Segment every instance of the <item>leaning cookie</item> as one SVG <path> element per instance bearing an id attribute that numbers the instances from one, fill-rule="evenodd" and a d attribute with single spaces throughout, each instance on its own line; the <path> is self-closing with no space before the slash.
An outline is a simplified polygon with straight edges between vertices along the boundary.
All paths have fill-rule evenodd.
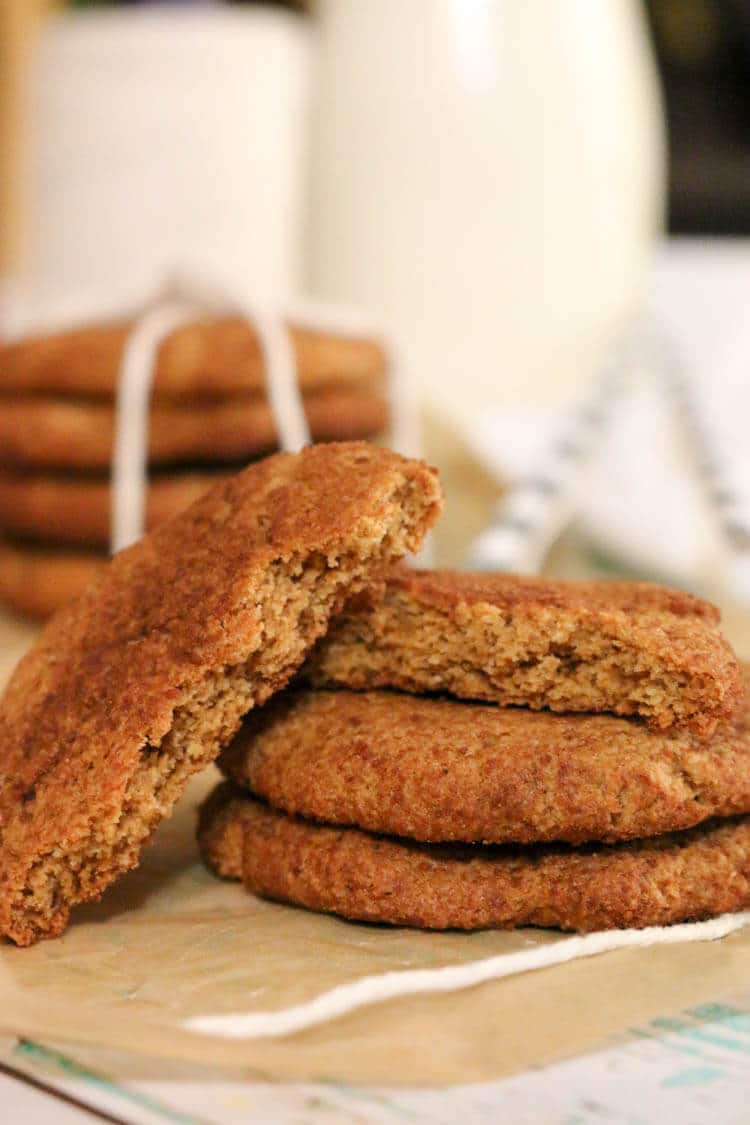
<path id="1" fill-rule="evenodd" d="M 435 473 L 422 464 L 365 444 L 311 446 L 298 455 L 277 455 L 255 465 L 213 489 L 182 514 L 116 556 L 84 593 L 55 616 L 16 670 L 0 703 L 0 931 L 22 945 L 62 932 L 74 904 L 97 897 L 124 871 L 138 864 L 140 849 L 183 791 L 190 775 L 211 761 L 235 733 L 244 714 L 285 685 L 349 592 L 376 578 L 391 561 L 416 546 L 439 512 L 441 497 Z"/>
<path id="2" fill-rule="evenodd" d="M 248 891 L 274 899 L 356 920 L 430 929 L 508 928 L 531 925 L 583 932 L 616 928 L 640 928 L 701 919 L 750 906 L 750 817 L 714 821 L 688 831 L 635 842 L 572 849 L 561 844 L 524 848 L 421 844 L 372 834 L 353 828 L 332 828 L 290 818 L 224 784 L 202 809 L 199 826 L 199 843 L 205 859 L 217 872 L 232 879 L 241 876 Z"/>
<path id="3" fill-rule="evenodd" d="M 318 686 L 335 684 L 357 689 L 394 687 L 413 692 L 445 691 L 462 698 L 561 711 L 607 712 L 627 716 L 641 716 L 656 730 L 686 725 L 703 737 L 712 734 L 719 720 L 730 716 L 744 688 L 736 657 L 718 629 L 719 613 L 715 607 L 688 594 L 647 583 L 609 582 L 568 582 L 495 574 L 478 574 L 444 571 L 408 571 L 399 567 L 377 594 L 368 594 L 339 619 L 309 663 L 308 676 Z"/>
<path id="4" fill-rule="evenodd" d="M 108 479 L 69 474 L 65 475 L 0 470 L 0 526 L 5 534 L 47 543 L 74 544 L 107 548 L 110 540 L 112 490 Z M 146 526 L 148 530 L 181 512 L 209 489 L 229 476 L 228 470 L 209 472 L 184 471 L 158 475 L 150 480 L 146 496 Z"/>
<path id="5" fill-rule="evenodd" d="M 0 400 L 0 465 L 52 469 L 104 470 L 111 466 L 115 424 L 115 407 L 109 403 L 33 397 Z M 152 465 L 189 461 L 236 461 L 270 452 L 278 447 L 278 431 L 269 403 L 261 397 L 237 398 L 196 404 L 155 404 L 149 414 L 148 455 Z M 313 440 L 326 441 L 368 438 L 378 435 L 388 426 L 389 408 L 382 394 L 334 389 L 304 398 L 305 413 Z"/>
<path id="6" fill-rule="evenodd" d="M 616 841 L 688 828 L 712 817 L 750 813 L 750 703 L 746 703 L 706 741 L 685 730 L 660 733 L 632 721 L 605 715 L 560 715 L 387 692 L 289 691 L 250 715 L 218 761 L 224 773 L 280 810 L 324 822 L 430 842 L 448 841 L 498 843 Z"/>
<path id="7" fill-rule="evenodd" d="M 251 324 L 242 317 L 213 317 L 178 327 L 164 340 L 157 354 L 153 394 L 154 400 L 221 398 L 263 393 L 265 385 L 265 366 L 259 339 Z M 56 333 L 24 338 L 0 348 L 0 369 L 5 393 L 114 399 L 124 347 L 134 324 L 130 322 L 93 325 Z M 364 389 L 381 380 L 387 367 L 384 350 L 376 340 L 353 338 L 291 326 L 290 330 L 300 388 L 304 393 L 332 389 Z"/>

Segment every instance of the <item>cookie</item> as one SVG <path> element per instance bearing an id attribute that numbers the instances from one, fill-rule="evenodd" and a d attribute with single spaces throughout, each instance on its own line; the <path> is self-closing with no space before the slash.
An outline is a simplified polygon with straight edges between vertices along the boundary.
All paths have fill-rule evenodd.
<path id="1" fill-rule="evenodd" d="M 0 540 L 0 602 L 23 616 L 44 621 L 59 608 L 78 596 L 107 566 L 107 555 L 92 552 L 58 549 Z"/>
<path id="2" fill-rule="evenodd" d="M 9 535 L 50 543 L 96 546 L 106 550 L 110 542 L 111 491 L 108 479 L 65 475 L 15 472 L 6 470 L 0 473 L 0 528 Z M 146 523 L 148 530 L 180 512 L 211 487 L 227 476 L 227 472 L 203 472 L 188 471 L 160 475 L 150 479 L 147 496 Z"/>
<path id="3" fill-rule="evenodd" d="M 226 782 L 201 810 L 198 841 L 207 863 L 229 878 L 241 874 L 247 890 L 266 897 L 357 920 L 431 929 L 509 928 L 530 925 L 582 932 L 669 924 L 698 919 L 750 907 L 750 817 L 713 821 L 687 831 L 634 842 L 573 848 L 558 844 L 524 848 L 426 844 L 373 835 L 357 828 L 331 828 L 292 818 L 240 793 Z M 238 841 L 242 839 L 241 865 Z"/>
<path id="4" fill-rule="evenodd" d="M 200 807 L 198 817 L 198 840 L 202 856 L 209 867 L 222 878 L 241 880 L 243 871 L 244 828 L 246 823 L 250 829 L 259 803 L 240 791 L 230 782 L 224 782 L 217 785 L 204 800 Z"/>
<path id="5" fill-rule="evenodd" d="M 719 610 L 693 596 L 648 583 L 610 582 L 567 582 L 514 576 L 443 571 L 408 571 L 404 568 L 395 571 L 378 593 L 368 594 L 339 619 L 310 662 L 309 677 L 318 686 L 337 684 L 356 689 L 394 687 L 414 692 L 445 691 L 462 698 L 561 711 L 605 712 L 644 718 L 654 730 L 686 725 L 701 736 L 711 736 L 719 720 L 729 716 L 743 693 L 742 680 L 737 660 L 718 628 Z"/>
<path id="6" fill-rule="evenodd" d="M 369 692 L 289 691 L 249 717 L 218 763 L 226 775 L 283 811 L 331 824 L 356 826 L 374 832 L 430 842 L 447 841 L 497 843 L 616 841 L 689 828 L 711 817 L 750 813 L 750 706 L 745 704 L 706 741 L 687 731 L 657 732 L 632 721 L 607 715 L 561 715 L 376 691 Z"/>
<path id="7" fill-rule="evenodd" d="M 374 579 L 393 560 L 416 546 L 439 512 L 441 496 L 436 474 L 423 464 L 362 443 L 310 446 L 299 455 L 273 455 L 217 486 L 181 514 L 117 555 L 80 597 L 57 613 L 17 668 L 0 703 L 0 931 L 22 945 L 62 932 L 75 903 L 98 897 L 121 873 L 137 864 L 141 847 L 181 794 L 190 775 L 212 761 L 237 730 L 243 715 L 285 685 L 349 592 Z"/>
<path id="8" fill-rule="evenodd" d="M 238 317 L 207 318 L 174 330 L 161 345 L 157 358 L 153 392 L 154 400 L 240 396 L 264 391 L 264 365 L 258 339 L 250 323 Z M 114 398 L 124 345 L 132 328 L 131 321 L 86 327 L 49 335 L 26 338 L 0 348 L 0 367 L 3 390 L 13 394 L 50 394 L 58 396 Z M 291 334 L 302 392 L 335 389 L 365 387 L 381 379 L 386 369 L 386 357 L 380 344 L 374 340 L 355 339 L 293 327 Z"/>
<path id="9" fill-rule="evenodd" d="M 0 400 L 0 464 L 33 468 L 102 470 L 109 467 L 112 457 L 115 411 L 111 404 L 71 400 L 31 397 Z M 231 461 L 260 455 L 276 448 L 279 439 L 270 407 L 264 398 L 247 397 L 193 404 L 157 404 L 151 409 L 149 427 L 149 460 L 159 465 L 183 461 Z M 379 394 L 333 389 L 305 398 L 305 411 L 313 440 L 320 441 L 369 438 L 385 430 L 390 416 L 386 400 Z"/>

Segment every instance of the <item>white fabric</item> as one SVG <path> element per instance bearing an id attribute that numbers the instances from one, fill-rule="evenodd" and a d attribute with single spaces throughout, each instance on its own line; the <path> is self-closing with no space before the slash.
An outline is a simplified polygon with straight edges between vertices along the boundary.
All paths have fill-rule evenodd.
<path id="1" fill-rule="evenodd" d="M 479 534 L 469 552 L 471 566 L 480 570 L 499 570 L 533 574 L 538 573 L 551 546 L 574 516 L 588 487 L 591 464 L 604 442 L 609 423 L 642 344 L 637 327 L 629 326 L 609 347 L 609 360 L 579 399 L 562 412 L 526 473 L 501 501 L 492 523 Z"/>
<path id="2" fill-rule="evenodd" d="M 669 239 L 660 250 L 643 308 L 645 335 L 643 353 L 631 385 L 625 387 L 606 432 L 587 469 L 583 487 L 575 494 L 572 514 L 579 529 L 611 560 L 624 560 L 630 569 L 673 585 L 706 590 L 723 583 L 735 599 L 750 602 L 750 551 L 728 549 L 721 532 L 722 517 L 750 527 L 750 447 L 746 435 L 750 398 L 747 358 L 750 342 L 750 320 L 746 312 L 750 272 L 750 239 Z M 465 436 L 478 459 L 507 487 L 535 474 L 558 430 L 561 415 L 557 409 L 529 406 L 524 408 L 488 409 Z M 678 354 L 681 379 L 691 394 L 701 427 L 697 435 L 684 425 L 663 376 L 660 338 L 666 336 Z M 720 468 L 721 489 L 707 487 L 705 461 L 714 459 Z M 718 505 L 716 493 L 730 493 L 735 503 Z M 720 453 L 715 459 L 705 457 L 708 447 Z"/>
<path id="3" fill-rule="evenodd" d="M 397 971 L 364 977 L 320 994 L 311 1001 L 276 1011 L 241 1012 L 224 1015 L 193 1017 L 182 1025 L 192 1032 L 232 1039 L 247 1039 L 286 1036 L 342 1016 L 360 1008 L 398 997 L 434 992 L 450 992 L 472 987 L 484 982 L 565 963 L 573 960 L 629 947 L 717 940 L 750 924 L 750 911 L 733 914 L 726 914 L 708 921 L 663 927 L 598 932 L 582 936 L 565 938 L 550 945 L 484 959 L 467 964 L 436 969 Z"/>

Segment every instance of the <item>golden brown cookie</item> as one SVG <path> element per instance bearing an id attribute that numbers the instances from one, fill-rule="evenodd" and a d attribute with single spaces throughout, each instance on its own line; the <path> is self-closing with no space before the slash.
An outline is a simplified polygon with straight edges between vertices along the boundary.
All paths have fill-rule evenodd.
<path id="1" fill-rule="evenodd" d="M 244 825 L 252 826 L 254 813 L 259 802 L 247 798 L 247 794 L 242 792 L 229 782 L 223 782 L 216 786 L 200 806 L 198 817 L 198 839 L 203 858 L 215 873 L 224 878 L 242 880 L 244 838 Z"/>
<path id="2" fill-rule="evenodd" d="M 509 928 L 530 925 L 584 932 L 615 928 L 645 927 L 699 919 L 750 907 L 750 817 L 711 822 L 688 831 L 627 843 L 571 848 L 561 844 L 526 848 L 423 844 L 374 835 L 355 828 L 331 828 L 288 817 L 224 784 L 201 810 L 198 842 L 208 863 L 223 876 L 237 877 L 240 872 L 238 840 L 242 838 L 241 874 L 247 890 L 266 897 L 357 920 L 431 929 Z"/>
<path id="3" fill-rule="evenodd" d="M 643 717 L 656 730 L 686 725 L 702 736 L 711 735 L 720 719 L 730 716 L 744 689 L 737 660 L 718 628 L 719 610 L 688 594 L 647 583 L 611 582 L 569 582 L 506 575 L 442 571 L 410 571 L 399 567 L 378 592 L 368 593 L 338 620 L 309 663 L 309 679 L 318 686 L 336 684 L 356 689 L 394 687 L 414 692 L 446 691 L 462 698 L 562 711 L 611 712 L 618 715 Z"/>
<path id="4" fill-rule="evenodd" d="M 23 616 L 44 621 L 59 608 L 78 596 L 106 567 L 108 560 L 106 555 L 93 552 L 37 547 L 29 544 L 0 540 L 0 602 Z"/>
<path id="5" fill-rule="evenodd" d="M 112 404 L 60 399 L 30 397 L 0 400 L 0 464 L 38 468 L 102 470 L 111 463 L 115 413 Z M 193 404 L 157 404 L 151 409 L 149 429 L 149 458 L 152 464 L 186 461 L 231 461 L 253 457 L 277 448 L 278 432 L 269 406 L 263 397 L 247 397 Z M 381 394 L 333 389 L 305 398 L 305 411 L 313 440 L 320 441 L 367 438 L 382 432 L 389 422 L 388 406 Z"/>
<path id="6" fill-rule="evenodd" d="M 750 813 L 750 706 L 746 702 L 731 720 L 723 722 L 709 741 L 684 730 L 659 733 L 633 721 L 606 715 L 562 715 L 377 691 L 288 691 L 250 715 L 218 763 L 227 776 L 281 810 L 331 824 L 356 826 L 371 831 L 429 842 L 450 841 L 494 843 L 616 841 L 692 827 L 711 817 Z"/>
<path id="7" fill-rule="evenodd" d="M 0 703 L 0 931 L 22 945 L 62 932 L 74 904 L 100 895 L 121 873 L 137 864 L 141 847 L 181 794 L 190 775 L 212 761 L 237 730 L 243 715 L 285 685 L 348 592 L 374 579 L 394 559 L 416 546 L 439 512 L 441 496 L 436 474 L 423 464 L 361 443 L 310 446 L 300 454 L 272 456 L 215 487 L 180 515 L 116 556 L 80 597 L 57 613 L 17 668 Z"/>
<path id="8" fill-rule="evenodd" d="M 48 543 L 75 544 L 108 548 L 110 538 L 111 492 L 109 480 L 105 478 L 6 471 L 0 471 L 0 527 L 5 534 Z M 185 471 L 158 475 L 150 480 L 147 495 L 146 524 L 148 530 L 179 513 L 208 489 L 228 476 L 228 471 L 212 472 Z"/>
<path id="9" fill-rule="evenodd" d="M 58 396 L 114 398 L 121 358 L 132 325 L 131 321 L 85 327 L 49 335 L 26 338 L 0 348 L 0 387 L 6 392 L 17 394 L 50 394 Z M 155 399 L 224 398 L 264 391 L 264 366 L 258 340 L 251 324 L 239 317 L 207 318 L 176 329 L 162 344 L 157 359 L 153 393 Z M 292 339 L 302 391 L 366 387 L 381 379 L 386 369 L 386 357 L 378 341 L 349 338 L 292 327 Z"/>

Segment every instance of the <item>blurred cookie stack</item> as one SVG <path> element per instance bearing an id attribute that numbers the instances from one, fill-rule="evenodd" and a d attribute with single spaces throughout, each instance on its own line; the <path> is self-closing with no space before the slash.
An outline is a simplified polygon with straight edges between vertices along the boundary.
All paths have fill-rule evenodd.
<path id="1" fill-rule="evenodd" d="M 94 577 L 108 555 L 111 510 L 110 479 L 118 370 L 131 324 L 122 322 L 18 340 L 0 349 L 0 601 L 23 614 L 44 619 Z M 175 515 L 221 476 L 277 448 L 277 428 L 265 393 L 263 354 L 251 325 L 237 317 L 205 319 L 176 329 L 159 348 L 152 394 L 149 431 L 148 528 Z M 292 327 L 291 333 L 308 424 L 314 441 L 376 438 L 384 434 L 389 423 L 385 353 L 377 341 L 354 339 Z"/>

